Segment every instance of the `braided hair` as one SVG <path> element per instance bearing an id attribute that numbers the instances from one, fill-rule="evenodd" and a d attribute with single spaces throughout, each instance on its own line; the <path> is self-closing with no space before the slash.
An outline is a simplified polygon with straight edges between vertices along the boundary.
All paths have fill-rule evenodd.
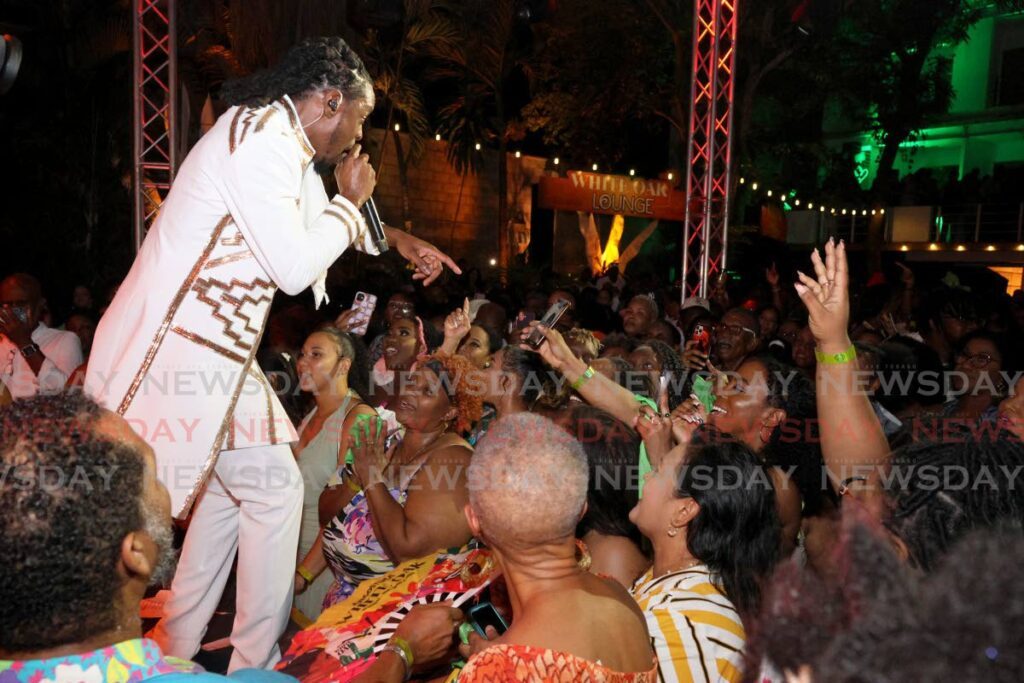
<path id="1" fill-rule="evenodd" d="M 221 98 L 231 105 L 264 106 L 287 95 L 293 99 L 301 98 L 315 91 L 327 88 L 338 88 L 347 99 L 366 99 L 368 91 L 372 91 L 372 80 L 362 61 L 350 47 L 339 37 L 320 37 L 306 39 L 291 48 L 275 66 L 223 84 Z"/>
<path id="2" fill-rule="evenodd" d="M 664 342 L 657 339 L 646 339 L 640 346 L 650 347 L 658 358 L 662 368 L 662 374 L 669 378 L 668 391 L 668 409 L 673 410 L 680 405 L 689 393 L 683 389 L 688 388 L 685 381 L 689 375 L 679 356 L 673 348 Z"/>
<path id="3" fill-rule="evenodd" d="M 942 441 L 922 441 L 905 446 L 894 454 L 892 468 L 899 476 L 894 476 L 888 493 L 892 507 L 892 516 L 888 524 L 907 546 L 912 560 L 918 567 L 927 572 L 934 570 L 940 560 L 958 540 L 976 528 L 1011 528 L 1019 534 L 1024 526 L 1024 494 L 1009 476 L 1024 462 L 1024 445 L 1007 432 L 1000 432 L 995 425 L 989 423 L 975 433 L 969 428 L 949 429 Z"/>

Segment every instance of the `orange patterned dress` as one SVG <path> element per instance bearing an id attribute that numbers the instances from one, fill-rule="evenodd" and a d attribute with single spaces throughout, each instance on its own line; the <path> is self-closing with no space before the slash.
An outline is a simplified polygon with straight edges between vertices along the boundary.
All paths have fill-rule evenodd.
<path id="1" fill-rule="evenodd" d="M 657 679 L 657 660 L 652 660 L 652 668 L 648 671 L 626 673 L 614 671 L 599 664 L 568 653 L 521 645 L 503 645 L 493 646 L 474 655 L 468 662 L 458 677 L 458 683 L 495 683 L 509 681 L 536 683 L 544 682 L 567 683 L 655 683 Z"/>

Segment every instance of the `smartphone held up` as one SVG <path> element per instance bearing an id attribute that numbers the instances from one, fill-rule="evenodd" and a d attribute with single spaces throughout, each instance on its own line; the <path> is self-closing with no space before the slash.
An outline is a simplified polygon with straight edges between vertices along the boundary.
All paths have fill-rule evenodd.
<path id="1" fill-rule="evenodd" d="M 545 330 L 541 327 L 549 329 L 554 328 L 556 324 L 569 308 L 571 304 L 564 300 L 559 300 L 551 306 L 539 322 L 539 326 L 535 328 L 524 341 L 527 344 L 533 348 L 539 348 L 545 338 Z"/>

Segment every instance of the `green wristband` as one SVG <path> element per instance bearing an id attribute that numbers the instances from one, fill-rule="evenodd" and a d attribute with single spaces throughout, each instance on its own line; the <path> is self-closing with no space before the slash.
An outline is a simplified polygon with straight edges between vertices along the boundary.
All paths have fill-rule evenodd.
<path id="1" fill-rule="evenodd" d="M 591 365 L 586 368 L 586 369 L 575 381 L 571 383 L 571 388 L 577 391 L 588 381 L 594 376 L 595 372 Z"/>
<path id="2" fill-rule="evenodd" d="M 851 344 L 851 346 L 843 352 L 834 354 L 826 354 L 816 348 L 815 355 L 818 362 L 827 365 L 834 365 L 850 363 L 856 359 L 856 353 L 855 346 Z"/>

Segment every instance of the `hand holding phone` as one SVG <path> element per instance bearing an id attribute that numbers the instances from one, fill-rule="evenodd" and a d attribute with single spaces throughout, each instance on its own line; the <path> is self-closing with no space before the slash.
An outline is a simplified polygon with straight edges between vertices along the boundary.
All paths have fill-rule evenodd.
<path id="1" fill-rule="evenodd" d="M 559 320 L 570 307 L 570 303 L 564 300 L 559 300 L 552 305 L 545 314 L 538 324 L 551 330 Z M 535 349 L 540 347 L 545 338 L 545 331 L 539 327 L 536 327 L 523 342 Z"/>
<path id="2" fill-rule="evenodd" d="M 348 321 L 350 333 L 360 336 L 364 336 L 366 334 L 371 317 L 377 303 L 377 297 L 373 294 L 369 294 L 361 291 L 356 293 L 352 308 L 352 315 Z"/>
<path id="3" fill-rule="evenodd" d="M 711 341 L 710 336 L 710 330 L 702 323 L 697 323 L 694 328 L 693 332 L 690 339 L 694 342 L 694 348 L 706 355 L 709 353 Z"/>
<path id="4" fill-rule="evenodd" d="M 472 607 L 468 610 L 467 616 L 467 620 L 478 634 L 485 639 L 489 639 L 487 632 L 487 627 L 493 627 L 499 636 L 508 630 L 508 624 L 494 606 L 489 601 L 483 601 Z"/>
<path id="5" fill-rule="evenodd" d="M 707 367 L 708 359 L 711 343 L 711 337 L 710 332 L 705 325 L 701 323 L 697 323 L 690 338 L 685 344 L 682 358 L 684 365 L 691 369 L 704 369 Z"/>

